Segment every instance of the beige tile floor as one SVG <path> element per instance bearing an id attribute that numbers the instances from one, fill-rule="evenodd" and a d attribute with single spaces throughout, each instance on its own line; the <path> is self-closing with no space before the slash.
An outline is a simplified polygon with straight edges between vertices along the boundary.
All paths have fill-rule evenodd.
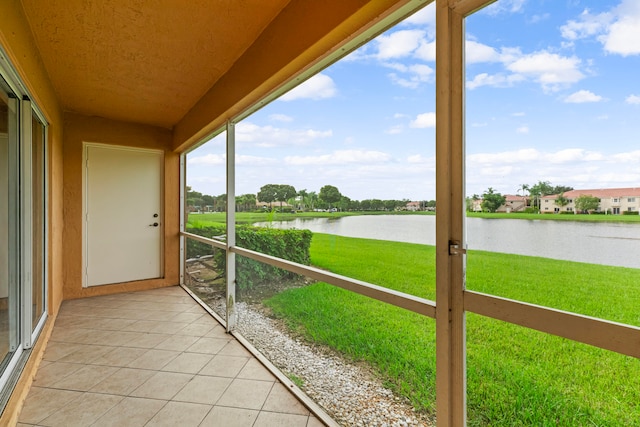
<path id="1" fill-rule="evenodd" d="M 263 366 L 180 287 L 64 301 L 43 360 L 19 418 L 19 426 L 206 426 L 240 426 L 315 427 L 323 425 Z"/>

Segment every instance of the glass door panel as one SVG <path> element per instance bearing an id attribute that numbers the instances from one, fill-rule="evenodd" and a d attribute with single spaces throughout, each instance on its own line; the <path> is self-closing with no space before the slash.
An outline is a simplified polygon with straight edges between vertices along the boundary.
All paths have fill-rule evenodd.
<path id="1" fill-rule="evenodd" d="M 32 202 L 32 321 L 32 332 L 36 327 L 45 310 L 45 267 L 45 178 L 45 128 L 42 122 L 34 115 L 32 119 L 32 190 L 31 194 Z"/>
<path id="2" fill-rule="evenodd" d="M 17 99 L 4 80 L 0 77 L 0 375 L 3 373 L 18 345 L 17 271 L 18 238 L 17 213 L 17 127 Z"/>

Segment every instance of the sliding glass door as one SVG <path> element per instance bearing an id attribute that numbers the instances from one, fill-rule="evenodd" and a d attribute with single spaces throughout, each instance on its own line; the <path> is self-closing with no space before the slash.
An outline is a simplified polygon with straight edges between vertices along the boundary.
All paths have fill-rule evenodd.
<path id="1" fill-rule="evenodd" d="M 18 169 L 18 101 L 16 96 L 11 90 L 5 80 L 0 77 L 0 369 L 3 373 L 10 363 L 15 352 L 19 345 L 18 279 L 18 230 Z"/>
<path id="2" fill-rule="evenodd" d="M 27 94 L 13 70 L 0 54 L 0 407 L 10 392 L 13 377 L 17 375 L 46 318 L 47 295 L 46 210 L 47 198 L 46 171 L 47 155 L 46 122 Z"/>
<path id="3" fill-rule="evenodd" d="M 46 166 L 45 157 L 45 125 L 34 112 L 32 116 L 31 145 L 31 193 L 30 197 L 31 205 L 31 268 L 32 272 L 31 295 L 31 327 L 30 331 L 32 334 L 36 332 L 45 312 L 45 236 L 46 227 L 45 214 L 46 193 L 45 178 Z"/>

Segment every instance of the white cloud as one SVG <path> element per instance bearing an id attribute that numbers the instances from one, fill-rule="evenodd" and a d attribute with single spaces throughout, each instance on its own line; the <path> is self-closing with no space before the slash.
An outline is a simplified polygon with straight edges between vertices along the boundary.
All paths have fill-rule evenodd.
<path id="1" fill-rule="evenodd" d="M 640 170 L 636 167 L 640 159 L 640 150 L 608 154 L 598 151 L 576 148 L 553 151 L 543 151 L 533 148 L 525 148 L 517 150 L 491 153 L 474 153 L 467 156 L 466 180 L 468 194 L 480 194 L 490 186 L 504 194 L 515 194 L 518 183 L 534 183 L 540 180 L 548 180 L 554 185 L 567 185 L 576 188 L 609 188 L 637 186 L 640 179 Z"/>
<path id="2" fill-rule="evenodd" d="M 318 73 L 290 91 L 280 97 L 279 100 L 284 101 L 290 101 L 298 99 L 310 99 L 317 100 L 331 98 L 337 95 L 338 91 L 334 82 L 328 75 L 322 73 Z"/>
<path id="3" fill-rule="evenodd" d="M 417 59 L 421 59 L 425 61 L 435 61 L 436 57 L 436 50 L 435 45 L 436 45 L 435 41 L 429 42 L 425 40 L 420 43 L 419 47 L 415 50 L 414 55 Z"/>
<path id="4" fill-rule="evenodd" d="M 490 46 L 471 40 L 467 40 L 465 52 L 467 64 L 499 62 L 504 65 L 506 72 L 498 72 L 491 74 L 484 72 L 476 75 L 466 82 L 466 87 L 471 90 L 482 86 L 503 87 L 510 87 L 517 83 L 527 80 L 531 80 L 540 84 L 545 92 L 552 92 L 568 86 L 581 80 L 585 76 L 580 69 L 582 62 L 577 56 L 564 56 L 545 50 L 529 53 L 523 53 L 519 47 L 501 47 L 499 50 Z"/>
<path id="5" fill-rule="evenodd" d="M 598 39 L 603 43 L 605 51 L 612 53 L 619 54 L 623 56 L 636 55 L 640 54 L 640 3 L 636 0 L 623 0 L 619 6 L 613 10 L 616 15 L 617 20 L 610 25 L 607 33 Z"/>
<path id="6" fill-rule="evenodd" d="M 522 10 L 526 0 L 502 0 L 494 3 L 482 9 L 482 12 L 491 15 L 496 15 L 506 13 L 517 13 Z"/>
<path id="7" fill-rule="evenodd" d="M 410 127 L 415 128 L 430 128 L 435 127 L 436 123 L 436 117 L 435 112 L 429 112 L 423 113 L 418 115 L 415 120 L 411 121 Z"/>
<path id="8" fill-rule="evenodd" d="M 436 12 L 435 2 L 428 5 L 408 18 L 403 21 L 404 24 L 419 25 L 428 25 L 434 27 L 436 18 L 435 17 L 435 10 Z"/>
<path id="9" fill-rule="evenodd" d="M 516 129 L 516 132 L 521 134 L 525 134 L 529 133 L 530 130 L 528 126 L 524 125 L 519 127 Z"/>
<path id="10" fill-rule="evenodd" d="M 339 165 L 365 163 L 363 164 L 380 163 L 391 161 L 391 155 L 380 151 L 356 150 L 337 150 L 332 153 L 314 156 L 286 156 L 284 159 L 285 164 L 298 166 L 305 165 L 321 166 L 324 165 Z"/>
<path id="11" fill-rule="evenodd" d="M 560 27 L 562 37 L 568 40 L 573 41 L 597 35 L 605 31 L 613 19 L 613 15 L 610 13 L 604 13 L 592 15 L 587 8 L 581 14 L 578 20 L 570 20 L 564 25 Z"/>
<path id="12" fill-rule="evenodd" d="M 547 154 L 547 161 L 556 164 L 561 164 L 570 163 L 582 160 L 584 149 L 564 149 L 556 152 Z"/>
<path id="13" fill-rule="evenodd" d="M 514 164 L 524 164 L 528 168 L 537 163 L 552 164 L 563 164 L 579 162 L 593 162 L 605 160 L 605 157 L 602 153 L 578 148 L 565 149 L 554 152 L 544 152 L 534 148 L 525 148 L 513 151 L 507 151 L 495 153 L 483 153 L 471 154 L 467 156 L 467 163 L 470 168 L 494 167 L 503 167 Z M 638 154 L 640 157 L 640 150 Z"/>
<path id="14" fill-rule="evenodd" d="M 312 129 L 294 129 L 280 128 L 272 126 L 259 126 L 250 122 L 245 120 L 236 126 L 236 141 L 243 143 L 247 143 L 254 144 L 261 147 L 270 147 L 286 145 L 302 145 L 310 143 L 317 139 L 330 138 L 333 134 L 332 130 L 325 130 L 321 131 Z"/>
<path id="15" fill-rule="evenodd" d="M 293 121 L 293 118 L 290 116 L 283 114 L 271 114 L 270 116 L 269 114 L 269 119 L 273 121 L 285 122 L 289 122 Z"/>
<path id="16" fill-rule="evenodd" d="M 640 54 L 640 3 L 636 0 L 623 0 L 620 4 L 609 11 L 598 14 L 591 14 L 589 10 L 584 10 L 576 20 L 569 20 L 565 25 L 561 26 L 561 35 L 571 42 L 587 38 L 594 38 L 602 44 L 605 52 L 627 56 Z"/>
<path id="17" fill-rule="evenodd" d="M 434 71 L 431 67 L 421 64 L 406 65 L 398 63 L 388 63 L 384 65 L 400 72 L 408 74 L 407 78 L 401 77 L 395 73 L 390 73 L 389 76 L 391 78 L 392 82 L 401 86 L 409 88 L 417 88 L 422 83 L 433 81 Z"/>
<path id="18" fill-rule="evenodd" d="M 424 156 L 421 154 L 414 154 L 416 155 L 411 155 L 407 157 L 407 163 L 412 164 L 423 164 L 435 166 L 435 157 L 428 157 Z"/>
<path id="19" fill-rule="evenodd" d="M 390 134 L 399 134 L 403 132 L 404 128 L 402 125 L 395 125 L 385 131 L 385 133 Z"/>
<path id="20" fill-rule="evenodd" d="M 253 166 L 266 166 L 273 165 L 278 163 L 276 159 L 264 157 L 247 155 L 236 155 L 236 164 L 242 166 L 248 165 Z"/>
<path id="21" fill-rule="evenodd" d="M 466 40 L 465 45 L 465 61 L 469 64 L 473 63 L 492 62 L 497 62 L 501 60 L 500 55 L 496 49 L 487 45 L 471 40 Z"/>
<path id="22" fill-rule="evenodd" d="M 527 148 L 514 151 L 501 152 L 495 153 L 483 153 L 471 154 L 467 156 L 467 162 L 469 166 L 473 168 L 501 164 L 520 163 L 533 161 L 541 159 L 544 154 L 533 148 Z"/>
<path id="23" fill-rule="evenodd" d="M 626 103 L 634 105 L 640 105 L 640 96 L 632 94 L 625 99 L 625 101 Z"/>
<path id="24" fill-rule="evenodd" d="M 207 155 L 189 158 L 186 163 L 195 165 L 199 164 L 208 165 L 222 165 L 226 163 L 226 155 L 222 154 L 207 154 Z"/>
<path id="25" fill-rule="evenodd" d="M 541 51 L 526 55 L 509 64 L 507 67 L 510 71 L 527 76 L 540 83 L 545 91 L 557 91 L 562 87 L 579 81 L 585 76 L 578 68 L 582 60 L 574 56 L 566 57 L 545 51 Z"/>
<path id="26" fill-rule="evenodd" d="M 531 17 L 529 20 L 530 23 L 535 24 L 539 22 L 544 21 L 550 18 L 552 14 L 548 13 L 543 13 L 545 14 L 535 15 L 531 16 Z"/>
<path id="27" fill-rule="evenodd" d="M 377 58 L 383 60 L 406 57 L 412 54 L 420 45 L 426 35 L 425 31 L 421 30 L 400 30 L 386 35 L 382 35 L 375 39 L 378 49 Z"/>
<path id="28" fill-rule="evenodd" d="M 565 98 L 564 101 L 566 103 L 588 103 L 599 102 L 603 100 L 602 96 L 597 95 L 590 91 L 586 90 L 580 90 L 573 93 Z"/>
<path id="29" fill-rule="evenodd" d="M 208 154 L 201 156 L 195 157 L 188 159 L 188 164 L 195 165 L 218 166 L 226 164 L 226 154 Z M 277 163 L 276 159 L 272 158 L 247 155 L 236 155 L 236 163 L 239 165 L 263 166 Z"/>
<path id="30" fill-rule="evenodd" d="M 525 80 L 524 76 L 516 74 L 508 74 L 500 73 L 491 75 L 486 73 L 480 73 L 471 80 L 466 81 L 466 85 L 467 89 L 472 90 L 482 86 L 503 87 L 510 87 L 517 83 Z"/>
<path id="31" fill-rule="evenodd" d="M 521 117 L 525 116 L 525 113 L 523 112 L 515 112 L 511 114 L 514 117 Z"/>
<path id="32" fill-rule="evenodd" d="M 622 153 L 614 154 L 616 155 L 612 156 L 613 160 L 624 163 L 632 163 L 637 164 L 640 160 L 640 150 L 634 150 L 634 151 Z"/>

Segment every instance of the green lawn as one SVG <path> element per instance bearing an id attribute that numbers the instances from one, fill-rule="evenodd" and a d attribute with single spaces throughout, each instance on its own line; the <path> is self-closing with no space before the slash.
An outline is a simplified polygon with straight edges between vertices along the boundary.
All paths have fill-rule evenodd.
<path id="1" fill-rule="evenodd" d="M 511 426 L 516 425 L 591 425 L 595 426 L 638 425 L 640 418 L 640 361 L 635 359 L 469 313 L 467 320 L 467 353 L 469 425 Z M 406 397 L 420 410 L 433 412 L 435 391 L 435 324 L 434 320 L 321 283 L 286 291 L 265 302 L 294 329 L 303 333 L 308 339 L 330 346 L 356 361 L 367 361 L 377 370 L 388 386 Z M 640 325 L 640 270 L 600 266 L 539 258 L 474 251 L 470 251 L 468 258 L 467 281 L 471 289 L 636 325 Z M 312 264 L 334 272 L 430 299 L 435 299 L 435 250 L 431 246 L 314 234 L 311 250 Z"/>

